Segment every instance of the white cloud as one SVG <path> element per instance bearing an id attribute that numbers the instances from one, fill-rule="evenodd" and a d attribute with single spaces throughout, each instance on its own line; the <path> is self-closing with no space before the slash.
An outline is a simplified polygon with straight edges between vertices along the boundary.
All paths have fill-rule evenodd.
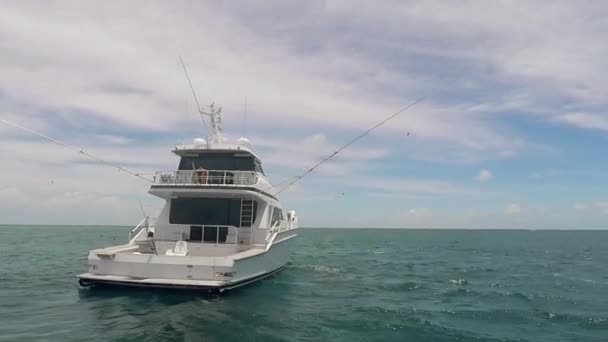
<path id="1" fill-rule="evenodd" d="M 20 189 L 14 186 L 9 187 L 0 188 L 0 200 L 4 203 L 21 203 L 25 202 L 29 200 L 28 196 Z"/>
<path id="2" fill-rule="evenodd" d="M 582 203 L 577 203 L 574 205 L 574 209 L 579 211 L 587 209 L 588 206 L 586 204 Z"/>
<path id="3" fill-rule="evenodd" d="M 420 84 L 412 80 L 413 76 L 391 69 L 373 58 L 336 49 L 315 50 L 305 54 L 297 53 L 283 42 L 260 33 L 246 21 L 221 6 L 196 4 L 195 8 L 151 2 L 143 14 L 138 6 L 126 4 L 118 11 L 114 5 L 100 3 L 79 7 L 66 5 L 61 15 L 50 17 L 34 6 L 22 5 L 7 6 L 0 16 L 0 29 L 7 43 L 16 46 L 23 41 L 28 41 L 27 53 L 19 49 L 9 49 L 0 68 L 0 89 L 5 89 L 11 102 L 28 107 L 29 115 L 43 109 L 53 110 L 75 125 L 81 125 L 82 111 L 114 124 L 138 129 L 168 131 L 196 122 L 186 83 L 176 63 L 178 53 L 185 54 L 195 84 L 204 103 L 214 99 L 225 106 L 226 119 L 240 110 L 244 96 L 249 99 L 250 120 L 270 122 L 275 126 L 298 127 L 311 126 L 363 130 L 410 101 L 404 94 L 411 88 Z M 421 138 L 456 143 L 466 149 L 485 149 L 510 148 L 510 140 L 476 117 L 464 115 L 465 108 L 435 104 L 431 97 L 382 129 L 399 135 L 408 129 Z M 401 88 L 399 96 L 372 90 L 388 86 Z M 140 12 L 136 20 L 121 20 L 121 13 Z M 193 48 L 191 42 L 205 36 L 205 49 Z M 201 25 L 198 13 L 207 13 L 206 25 Z M 79 49 L 92 41 L 97 42 L 89 49 Z M 336 13 L 321 13 L 321 17 L 336 15 Z M 466 135 L 452 133 L 460 131 L 467 131 Z M 62 80 L 59 87 L 55 86 L 58 79 Z M 37 81 L 23 83 L 30 78 Z"/>
<path id="4" fill-rule="evenodd" d="M 251 140 L 256 150 L 263 158 L 263 163 L 272 167 L 278 166 L 291 169 L 293 173 L 304 172 L 327 157 L 340 148 L 337 144 L 331 143 L 324 133 L 319 133 L 299 139 L 295 137 L 279 138 L 270 138 L 258 136 L 254 136 Z M 339 176 L 364 171 L 363 162 L 372 162 L 389 156 L 390 150 L 386 147 L 370 147 L 360 143 L 344 150 L 329 161 L 314 171 L 320 174 L 335 175 Z"/>
<path id="5" fill-rule="evenodd" d="M 381 178 L 373 177 L 359 177 L 343 180 L 355 186 L 369 190 L 379 190 L 384 192 L 399 193 L 422 193 L 438 195 L 459 194 L 470 194 L 474 192 L 470 189 L 451 182 L 430 180 L 417 178 L 410 179 L 406 178 Z"/>
<path id="6" fill-rule="evenodd" d="M 549 170 L 545 170 L 533 172 L 529 173 L 527 177 L 530 179 L 538 180 L 539 179 L 553 178 L 557 176 L 563 175 L 568 172 L 565 170 L 551 169 L 547 169 Z"/>
<path id="7" fill-rule="evenodd" d="M 608 131 L 608 117 L 603 115 L 586 113 L 566 113 L 568 114 L 563 114 L 556 117 L 555 120 L 557 122 L 563 123 L 582 128 L 591 129 L 595 129 L 599 130 Z"/>
<path id="8" fill-rule="evenodd" d="M 488 170 L 486 169 L 482 169 L 484 170 L 481 170 L 476 178 L 476 180 L 480 181 L 481 182 L 487 181 L 493 178 L 493 174 Z"/>
<path id="9" fill-rule="evenodd" d="M 608 201 L 598 201 L 594 203 L 593 202 L 594 207 L 598 209 L 603 212 L 603 213 L 608 214 Z"/>
<path id="10" fill-rule="evenodd" d="M 111 190 L 94 191 L 71 188 L 60 182 L 53 184 L 49 182 L 45 184 L 0 189 L 0 199 L 4 203 L 2 210 L 3 214 L 2 223 L 55 224 L 93 224 L 97 225 L 114 224 L 132 224 L 140 220 L 142 215 L 139 207 L 138 200 L 142 201 L 145 211 L 150 215 L 155 215 L 163 201 L 147 196 L 142 192 L 137 196 L 129 194 L 113 194 Z"/>
<path id="11" fill-rule="evenodd" d="M 522 213 L 522 209 L 521 209 L 520 205 L 513 203 L 509 204 L 504 208 L 504 213 L 510 215 L 518 215 Z"/>
<path id="12" fill-rule="evenodd" d="M 512 160 L 520 154 L 537 154 L 534 136 L 507 120 L 494 120 L 497 115 L 516 115 L 590 129 L 608 130 L 608 121 L 604 113 L 608 80 L 596 70 L 608 70 L 606 37 L 606 6 L 599 3 L 559 3 L 480 1 L 452 4 L 437 0 L 408 5 L 396 0 L 379 3 L 330 1 L 281 4 L 184 3 L 147 2 L 145 8 L 133 3 L 92 2 L 84 6 L 75 1 L 53 1 L 53 16 L 40 4 L 14 1 L 4 4 L 0 16 L 0 117 L 31 127 L 142 172 L 174 168 L 177 160 L 167 151 L 181 139 L 188 141 L 202 132 L 187 85 L 176 58 L 183 54 L 202 103 L 214 100 L 224 107 L 224 123 L 231 128 L 240 127 L 243 100 L 248 98 L 248 128 L 270 174 L 284 176 L 306 169 L 388 115 L 420 95 L 428 95 L 427 99 L 366 138 L 369 144 L 356 144 L 320 169 L 311 184 L 330 188 L 338 183 L 365 191 L 372 196 L 425 196 L 478 195 L 455 180 L 426 178 L 424 170 L 397 168 L 389 179 L 377 167 L 388 160 L 403 167 L 410 160 L 433 163 L 478 165 L 486 159 Z M 97 196 L 115 204 L 146 189 L 132 188 L 131 179 L 66 151 L 32 139 L 9 127 L 0 126 L 0 188 L 25 201 L 37 201 L 28 186 L 45 188 L 52 179 L 56 196 L 48 195 L 43 205 L 67 203 L 85 209 L 87 196 Z M 492 179 L 491 172 L 483 169 L 477 177 L 479 181 Z M 33 206 L 22 218 L 38 214 Z M 95 220 L 103 221 L 108 216 L 102 211 Z M 0 217 L 12 212 L 0 210 Z M 413 134 L 404 141 L 405 131 Z"/>
<path id="13" fill-rule="evenodd" d="M 605 214 L 608 214 L 608 201 L 595 201 L 597 202 L 587 203 L 576 203 L 573 208 L 577 211 L 582 212 L 584 211 L 587 214 L 594 212 Z"/>
<path id="14" fill-rule="evenodd" d="M 433 215 L 433 211 L 431 209 L 425 208 L 412 208 L 407 211 L 407 217 L 411 217 L 417 219 L 423 219 L 431 217 Z"/>

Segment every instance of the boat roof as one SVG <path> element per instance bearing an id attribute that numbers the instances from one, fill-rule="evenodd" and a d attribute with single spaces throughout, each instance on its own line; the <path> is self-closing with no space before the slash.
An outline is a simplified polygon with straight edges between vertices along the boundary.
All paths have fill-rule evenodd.
<path id="1" fill-rule="evenodd" d="M 172 152 L 177 155 L 181 156 L 189 154 L 211 153 L 230 152 L 245 152 L 250 154 L 256 158 L 257 160 L 261 162 L 260 158 L 257 155 L 252 149 L 248 141 L 244 142 L 245 141 L 239 141 L 239 144 L 219 143 L 209 144 L 200 139 L 200 141 L 196 141 L 196 138 L 194 143 L 190 144 L 184 144 L 175 146 Z"/>

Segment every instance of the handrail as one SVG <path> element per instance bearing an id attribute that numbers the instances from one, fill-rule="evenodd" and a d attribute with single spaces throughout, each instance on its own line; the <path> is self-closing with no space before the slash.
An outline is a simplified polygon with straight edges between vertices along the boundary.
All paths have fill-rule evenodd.
<path id="1" fill-rule="evenodd" d="M 270 240 L 267 239 L 266 242 L 265 251 L 268 251 L 274 242 L 275 239 L 278 234 L 278 232 L 274 232 L 270 237 Z"/>
<path id="2" fill-rule="evenodd" d="M 275 224 L 271 226 L 270 230 L 276 232 L 280 232 L 286 230 L 291 229 L 289 226 L 289 221 L 285 219 L 283 219 L 275 222 Z M 285 227 L 284 225 L 285 223 Z"/>
<path id="3" fill-rule="evenodd" d="M 199 169 L 197 170 L 161 171 L 155 173 L 153 179 L 153 184 L 166 185 L 223 185 L 227 186 L 254 185 L 258 183 L 260 177 L 258 172 L 252 171 L 226 170 L 207 170 Z"/>
<path id="4" fill-rule="evenodd" d="M 145 228 L 148 228 L 148 223 L 147 225 L 148 219 L 146 216 L 137 226 L 136 226 L 131 230 L 129 234 L 129 239 L 131 243 L 133 239 Z M 144 224 L 145 222 L 145 226 Z"/>

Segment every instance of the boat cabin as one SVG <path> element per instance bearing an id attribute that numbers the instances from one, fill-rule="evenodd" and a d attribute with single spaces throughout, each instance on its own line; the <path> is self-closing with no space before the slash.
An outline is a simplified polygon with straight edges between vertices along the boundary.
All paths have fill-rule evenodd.
<path id="1" fill-rule="evenodd" d="M 93 250 L 89 252 L 89 272 L 79 275 L 79 283 L 83 286 L 102 284 L 172 288 L 193 288 L 219 292 L 241 286 L 268 276 L 282 270 L 288 262 L 291 242 L 296 235 L 297 219 L 294 211 L 289 211 L 285 220 L 281 205 L 272 186 L 264 174 L 260 160 L 251 149 L 251 145 L 246 138 L 238 138 L 235 145 L 229 145 L 220 132 L 221 108 L 216 109 L 212 103 L 209 112 L 199 110 L 204 121 L 208 116 L 211 135 L 205 140 L 201 138 L 194 139 L 193 144 L 177 146 L 173 151 L 180 159 L 177 170 L 156 172 L 149 190 L 150 194 L 164 199 L 165 203 L 156 220 L 151 224 L 146 216 L 131 232 L 128 244 Z"/>
<path id="2" fill-rule="evenodd" d="M 154 184 L 150 187 L 150 193 L 165 199 L 166 203 L 155 225 L 155 238 L 168 241 L 184 240 L 190 242 L 219 245 L 248 245 L 262 242 L 269 229 L 280 226 L 285 219 L 281 205 L 275 197 L 269 193 L 272 186 L 267 180 L 258 157 L 248 149 L 212 149 L 186 147 L 172 151 L 180 157 L 177 171 L 156 173 Z"/>

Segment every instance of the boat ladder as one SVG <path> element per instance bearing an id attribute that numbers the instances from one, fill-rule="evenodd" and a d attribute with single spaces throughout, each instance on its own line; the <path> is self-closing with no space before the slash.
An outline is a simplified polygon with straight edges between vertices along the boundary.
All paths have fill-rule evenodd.
<path id="1" fill-rule="evenodd" d="M 246 199 L 242 198 L 241 201 L 241 210 L 240 225 L 241 229 L 239 234 L 241 239 L 240 243 L 250 243 L 251 237 L 251 228 L 253 224 L 253 220 L 254 200 L 250 199 Z"/>

